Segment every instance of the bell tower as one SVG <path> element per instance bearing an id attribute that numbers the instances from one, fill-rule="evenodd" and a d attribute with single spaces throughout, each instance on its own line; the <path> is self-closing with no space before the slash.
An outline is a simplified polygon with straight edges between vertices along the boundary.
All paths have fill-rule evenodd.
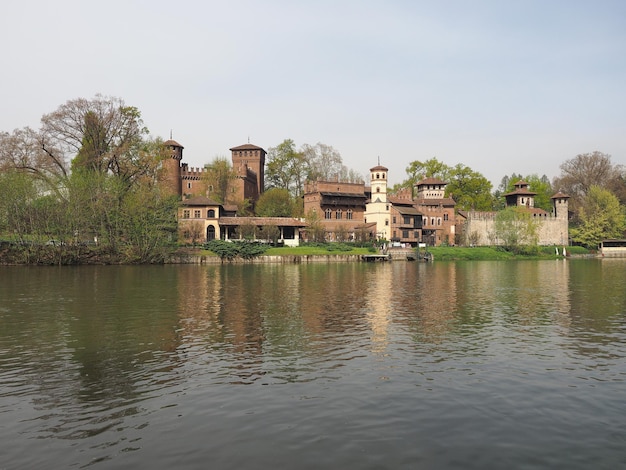
<path id="1" fill-rule="evenodd" d="M 367 223 L 376 223 L 376 235 L 378 239 L 382 239 L 389 240 L 391 235 L 390 220 L 390 204 L 387 199 L 388 169 L 380 164 L 370 169 L 370 178 L 371 196 L 370 201 L 366 204 L 365 219 Z"/>

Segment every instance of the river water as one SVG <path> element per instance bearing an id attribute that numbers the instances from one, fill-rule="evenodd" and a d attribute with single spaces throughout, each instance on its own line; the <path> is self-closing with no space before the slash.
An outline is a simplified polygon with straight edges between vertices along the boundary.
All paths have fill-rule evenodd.
<path id="1" fill-rule="evenodd" d="M 430 263 L 407 262 L 283 265 L 167 266 L 0 267 L 0 469 L 62 468 L 239 469 L 423 469 L 574 469 L 623 468 L 626 464 L 626 260 L 584 260 Z"/>

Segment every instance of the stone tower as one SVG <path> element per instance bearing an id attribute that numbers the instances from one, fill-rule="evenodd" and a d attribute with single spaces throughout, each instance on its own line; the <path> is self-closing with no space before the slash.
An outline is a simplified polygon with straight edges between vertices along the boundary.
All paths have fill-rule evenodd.
<path id="1" fill-rule="evenodd" d="M 390 205 L 387 197 L 388 169 L 380 164 L 370 169 L 371 200 L 366 205 L 365 219 L 367 223 L 376 223 L 376 234 L 377 238 L 390 240 Z"/>
<path id="2" fill-rule="evenodd" d="M 240 175 L 246 174 L 248 170 L 254 173 L 256 177 L 256 181 L 257 191 L 260 196 L 264 191 L 264 172 L 266 151 L 262 148 L 249 143 L 231 148 L 233 168 Z"/>
<path id="3" fill-rule="evenodd" d="M 181 162 L 183 154 L 183 146 L 171 139 L 168 140 L 163 143 L 170 152 L 170 157 L 163 161 L 163 166 L 164 172 L 163 181 L 165 185 L 171 193 L 181 196 L 182 192 L 181 166 Z"/>
<path id="4" fill-rule="evenodd" d="M 560 192 L 559 192 L 552 196 L 552 199 L 554 215 L 557 219 L 565 220 L 569 220 L 568 209 L 568 202 L 569 196 L 566 195 Z"/>

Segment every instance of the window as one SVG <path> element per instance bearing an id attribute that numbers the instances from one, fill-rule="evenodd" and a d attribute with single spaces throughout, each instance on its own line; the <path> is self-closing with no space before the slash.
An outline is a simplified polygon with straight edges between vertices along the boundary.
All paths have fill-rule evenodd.
<path id="1" fill-rule="evenodd" d="M 398 223 L 396 221 L 396 216 L 393 216 L 392 219 L 392 223 L 394 224 Z"/>
<path id="2" fill-rule="evenodd" d="M 380 187 L 376 187 L 376 191 L 377 193 L 380 192 Z"/>
<path id="3" fill-rule="evenodd" d="M 215 218 L 215 210 L 211 209 L 209 211 L 208 209 L 207 216 L 209 218 Z"/>
<path id="4" fill-rule="evenodd" d="M 376 175 L 376 179 L 380 179 L 380 175 L 378 172 Z"/>
<path id="5" fill-rule="evenodd" d="M 341 209 L 337 209 L 336 214 L 336 219 L 338 220 L 342 219 L 342 211 Z"/>
<path id="6" fill-rule="evenodd" d="M 446 213 L 445 212 L 443 219 L 444 221 L 448 221 L 449 219 L 449 215 Z"/>
<path id="7" fill-rule="evenodd" d="M 326 209 L 325 212 L 325 219 L 331 219 L 332 217 L 332 213 L 331 209 Z"/>
<path id="8" fill-rule="evenodd" d="M 349 220 L 352 220 L 353 216 L 353 211 L 350 209 L 348 209 L 346 214 L 346 218 Z"/>
<path id="9" fill-rule="evenodd" d="M 409 233 L 408 230 L 403 230 L 402 233 L 402 238 L 407 238 L 409 237 Z"/>
<path id="10" fill-rule="evenodd" d="M 410 225 L 411 223 L 411 217 L 407 216 L 405 216 L 403 222 L 406 225 Z"/>
<path id="11" fill-rule="evenodd" d="M 426 226 L 428 225 L 428 218 L 424 217 L 426 218 L 423 218 L 423 225 Z"/>
<path id="12" fill-rule="evenodd" d="M 389 219 L 386 219 L 385 222 L 385 226 L 388 226 L 389 224 Z"/>
<path id="13" fill-rule="evenodd" d="M 433 217 L 431 217 L 430 221 L 430 225 L 433 226 L 435 225 L 435 218 Z"/>
<path id="14" fill-rule="evenodd" d="M 190 218 L 190 210 L 186 209 L 184 210 L 183 211 L 183 218 L 187 219 Z"/>
<path id="15" fill-rule="evenodd" d="M 197 209 L 199 210 L 194 210 L 194 218 L 200 218 L 201 216 L 201 210 Z"/>
<path id="16" fill-rule="evenodd" d="M 441 217 L 437 218 L 437 225 L 440 226 L 442 221 Z"/>
<path id="17" fill-rule="evenodd" d="M 418 231 L 414 231 L 413 238 L 418 239 L 419 239 L 419 233 Z"/>
<path id="18" fill-rule="evenodd" d="M 192 184 L 193 183 L 189 182 L 187 184 L 187 189 L 191 189 L 192 188 Z"/>

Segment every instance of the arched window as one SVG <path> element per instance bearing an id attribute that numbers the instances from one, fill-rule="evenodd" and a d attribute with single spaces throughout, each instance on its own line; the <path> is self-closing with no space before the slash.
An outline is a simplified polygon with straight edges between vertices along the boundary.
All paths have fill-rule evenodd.
<path id="1" fill-rule="evenodd" d="M 209 225 L 207 228 L 207 241 L 214 240 L 215 238 L 215 228 L 213 225 Z"/>
<path id="2" fill-rule="evenodd" d="M 352 209 L 348 209 L 347 212 L 346 217 L 348 220 L 352 220 L 353 216 L 353 212 Z"/>
<path id="3" fill-rule="evenodd" d="M 376 179 L 380 179 L 380 175 L 378 172 L 376 175 Z"/>
<path id="4" fill-rule="evenodd" d="M 380 187 L 376 187 L 376 192 L 379 193 L 380 191 Z"/>
<path id="5" fill-rule="evenodd" d="M 209 209 L 207 215 L 208 218 L 215 218 L 215 210 L 213 209 Z"/>
<path id="6" fill-rule="evenodd" d="M 337 209 L 336 214 L 336 219 L 340 220 L 341 218 L 342 220 L 342 211 L 341 209 Z"/>
<path id="7" fill-rule="evenodd" d="M 327 219 L 331 219 L 332 217 L 332 210 L 329 208 L 325 210 L 325 218 Z"/>

